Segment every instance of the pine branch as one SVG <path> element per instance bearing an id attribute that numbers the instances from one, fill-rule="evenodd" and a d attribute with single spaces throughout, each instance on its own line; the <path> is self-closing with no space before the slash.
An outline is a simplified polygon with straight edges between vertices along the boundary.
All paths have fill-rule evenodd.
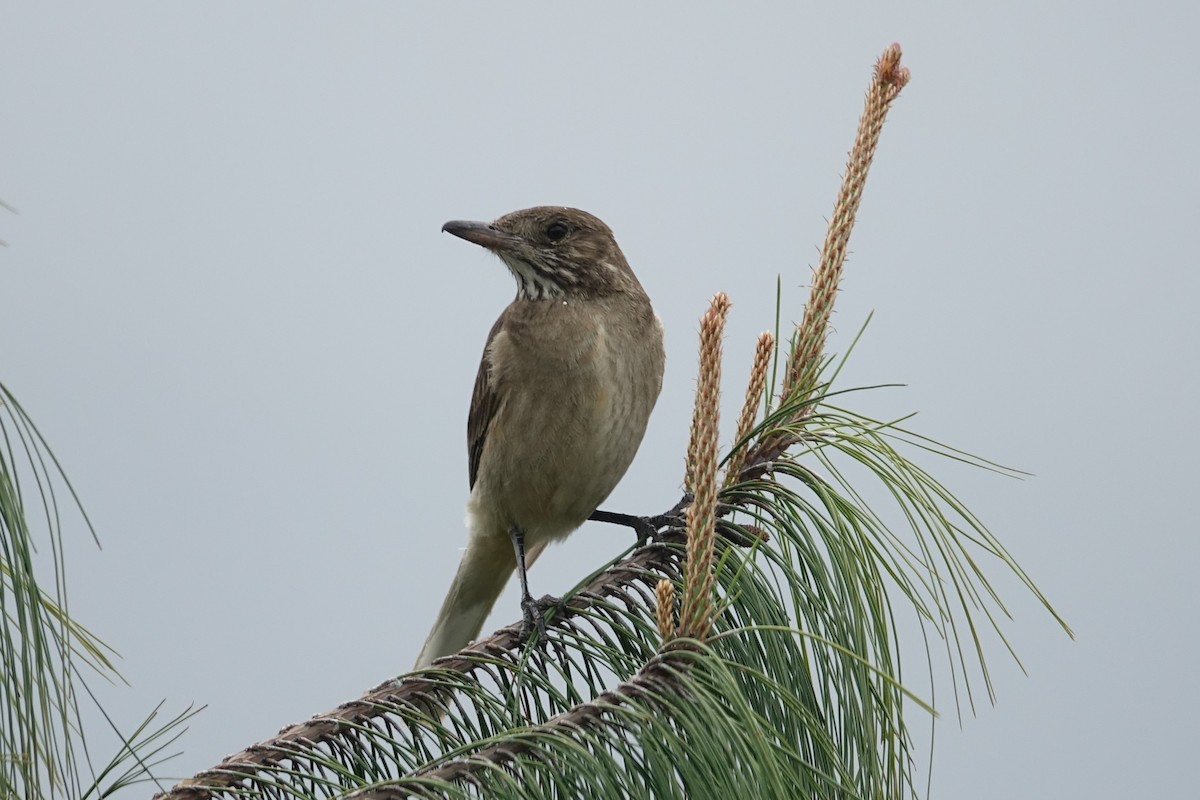
<path id="1" fill-rule="evenodd" d="M 684 501 L 658 519 L 656 538 L 582 583 L 546 620 L 546 634 L 526 643 L 516 623 L 425 670 L 385 682 L 359 698 L 235 754 L 160 798 L 343 796 L 347 790 L 358 800 L 423 796 L 498 796 L 502 788 L 526 797 L 534 780 L 546 796 L 569 796 L 582 785 L 591 795 L 634 796 L 651 795 L 650 782 L 676 796 L 722 797 L 754 790 L 758 796 L 898 796 L 910 790 L 908 740 L 887 579 L 940 634 L 955 637 L 942 564 L 958 592 L 984 604 L 990 588 L 958 539 L 974 530 L 990 552 L 1024 576 L 970 514 L 928 476 L 882 444 L 890 428 L 825 411 L 825 341 L 853 224 L 887 111 L 909 78 L 894 44 L 878 61 L 805 310 L 785 366 L 778 407 L 755 426 L 773 346 L 771 335 L 760 336 L 731 453 L 722 477 L 717 463 L 721 338 L 730 301 L 719 293 L 702 321 L 699 378 L 686 466 Z M 806 452 L 828 467 L 827 449 L 865 458 L 895 496 L 921 541 L 916 552 L 899 541 L 836 472 L 832 481 L 796 460 Z M 776 480 L 776 475 L 808 490 L 805 497 Z M 720 777 L 704 771 L 714 760 L 722 766 Z M 720 752 L 698 753 L 708 738 Z M 736 511 L 750 522 L 730 522 Z"/>
<path id="2" fill-rule="evenodd" d="M 453 703 L 449 697 L 471 679 L 482 680 L 500 664 L 518 673 L 524 658 L 545 658 L 551 655 L 543 649 L 527 652 L 520 637 L 521 624 L 517 621 L 455 655 L 437 660 L 434 668 L 384 682 L 357 699 L 304 722 L 284 728 L 277 735 L 225 758 L 218 766 L 198 774 L 158 797 L 186 800 L 233 794 L 261 785 L 259 776 L 276 769 L 317 772 L 328 757 L 322 749 L 333 752 L 341 742 L 366 728 L 396 729 L 414 720 L 423 721 L 431 710 L 436 716 Z M 613 608 L 606 599 L 630 608 L 649 605 L 657 584 L 663 575 L 679 578 L 685 537 L 683 530 L 665 530 L 659 540 L 640 547 L 581 586 L 545 620 L 548 633 L 572 634 L 572 622 L 593 613 L 605 615 Z M 549 638 L 539 644 L 546 649 Z"/>

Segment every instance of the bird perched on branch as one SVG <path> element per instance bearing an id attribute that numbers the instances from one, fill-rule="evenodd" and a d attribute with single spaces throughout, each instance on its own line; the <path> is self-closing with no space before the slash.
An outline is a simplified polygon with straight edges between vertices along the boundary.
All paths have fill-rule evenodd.
<path id="1" fill-rule="evenodd" d="M 612 492 L 635 456 L 661 388 L 665 360 L 661 322 L 606 224 L 589 213 L 565 207 L 537 207 L 509 213 L 491 223 L 451 221 L 442 230 L 491 250 L 505 263 L 517 281 L 517 296 L 492 326 L 477 373 L 468 419 L 469 499 L 467 505 L 468 543 L 448 593 L 415 665 L 418 669 L 459 650 L 475 638 L 515 568 L 521 578 L 523 614 L 527 627 L 535 623 L 537 605 L 528 591 L 526 570 L 549 543 L 564 538 L 578 528 Z"/>

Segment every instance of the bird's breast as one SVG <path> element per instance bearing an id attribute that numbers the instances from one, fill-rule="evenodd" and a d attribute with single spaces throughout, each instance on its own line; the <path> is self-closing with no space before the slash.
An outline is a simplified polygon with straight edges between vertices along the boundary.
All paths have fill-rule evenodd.
<path id="1" fill-rule="evenodd" d="M 661 387 L 662 369 L 661 329 L 651 313 L 648 325 L 597 309 L 555 301 L 537 304 L 536 316 L 516 319 L 492 340 L 492 378 L 500 403 L 490 427 L 472 500 L 473 513 L 485 513 L 499 525 L 523 527 L 531 539 L 559 538 L 579 526 L 616 486 L 634 457 Z"/>

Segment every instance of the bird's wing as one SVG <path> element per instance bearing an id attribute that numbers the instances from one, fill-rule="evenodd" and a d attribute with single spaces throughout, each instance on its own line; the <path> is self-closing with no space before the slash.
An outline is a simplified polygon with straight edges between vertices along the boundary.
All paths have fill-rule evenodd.
<path id="1" fill-rule="evenodd" d="M 469 485 L 473 489 L 478 474 L 479 466 L 489 427 L 499 405 L 500 399 L 491 377 L 491 344 L 504 325 L 506 312 L 497 319 L 488 336 L 474 386 L 469 412 L 467 429 L 468 441 Z"/>

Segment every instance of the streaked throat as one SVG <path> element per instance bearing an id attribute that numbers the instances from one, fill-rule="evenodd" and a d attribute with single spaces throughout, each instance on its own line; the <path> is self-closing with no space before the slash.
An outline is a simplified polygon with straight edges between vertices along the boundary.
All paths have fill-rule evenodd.
<path id="1" fill-rule="evenodd" d="M 500 253 L 500 257 L 517 280 L 518 288 L 518 295 L 521 299 L 538 300 L 559 297 L 565 294 L 560 284 L 536 266 L 505 253 Z"/>

